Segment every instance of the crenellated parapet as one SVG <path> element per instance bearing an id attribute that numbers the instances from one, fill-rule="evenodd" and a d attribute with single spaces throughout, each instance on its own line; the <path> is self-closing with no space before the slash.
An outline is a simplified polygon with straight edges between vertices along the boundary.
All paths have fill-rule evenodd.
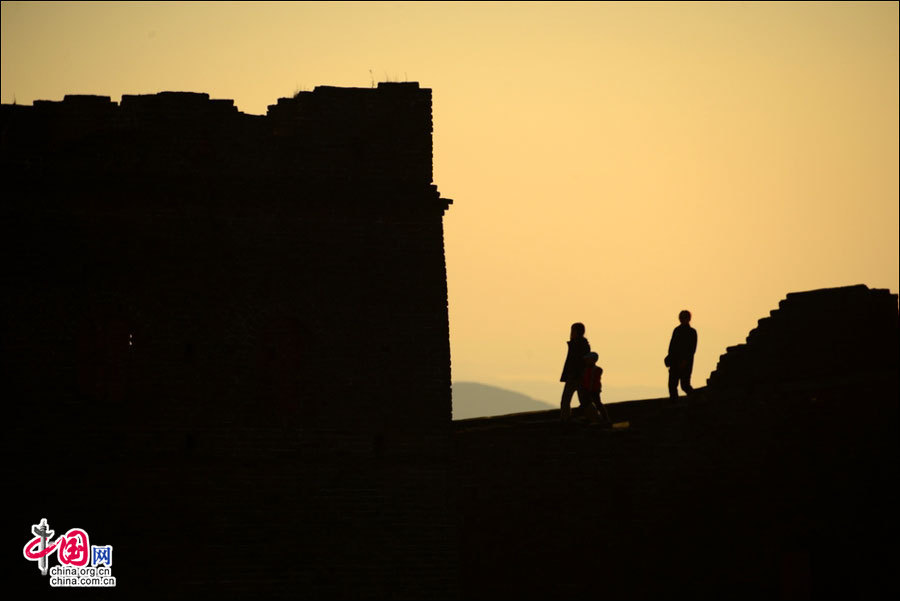
<path id="1" fill-rule="evenodd" d="M 68 95 L 61 101 L 38 100 L 31 106 L 3 105 L 0 114 L 2 125 L 2 161 L 8 168 L 49 170 L 64 175 L 79 174 L 99 167 L 108 176 L 166 175 L 188 177 L 274 177 L 323 182 L 342 186 L 355 185 L 417 192 L 432 185 L 432 131 L 431 90 L 414 83 L 380 83 L 377 88 L 343 88 L 324 86 L 276 101 L 263 116 L 240 113 L 230 99 L 211 99 L 207 93 L 170 92 L 142 95 L 123 95 L 118 104 L 106 96 Z"/>

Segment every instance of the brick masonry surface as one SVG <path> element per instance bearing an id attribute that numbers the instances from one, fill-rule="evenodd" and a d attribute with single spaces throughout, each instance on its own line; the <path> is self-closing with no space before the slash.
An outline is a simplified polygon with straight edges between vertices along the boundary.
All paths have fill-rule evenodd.
<path id="1" fill-rule="evenodd" d="M 562 427 L 554 411 L 452 422 L 447 294 L 442 218 L 449 205 L 432 183 L 431 91 L 406 82 L 363 89 L 322 87 L 277 101 L 264 117 L 241 114 L 230 101 L 184 91 L 125 97 L 67 96 L 63 101 L 1 106 L 4 197 L 0 204 L 0 356 L 3 365 L 6 587 L 29 598 L 626 598 L 897 598 L 897 296 L 861 286 L 790 294 L 741 344 L 726 350 L 707 386 L 687 401 L 646 400 L 610 405 L 611 417 L 629 428 Z M 92 544 L 113 545 L 117 589 L 54 590 L 19 550 L 42 517 L 59 533 L 78 526 L 89 531 Z"/>
<path id="2" fill-rule="evenodd" d="M 4 196 L 0 216 L 3 255 L 2 348 L 5 405 L 6 491 L 16 490 L 8 516 L 25 543 L 31 526 L 45 516 L 55 529 L 86 528 L 95 541 L 115 545 L 117 590 L 99 592 L 127 598 L 187 597 L 438 598 L 456 595 L 456 530 L 452 519 L 450 365 L 442 217 L 449 204 L 432 184 L 431 91 L 414 84 L 382 84 L 373 89 L 318 88 L 277 102 L 264 117 L 240 114 L 229 100 L 212 100 L 205 94 L 167 92 L 121 99 L 68 95 L 63 101 L 1 107 Z M 13 583 L 45 595 L 49 587 L 19 553 Z"/>

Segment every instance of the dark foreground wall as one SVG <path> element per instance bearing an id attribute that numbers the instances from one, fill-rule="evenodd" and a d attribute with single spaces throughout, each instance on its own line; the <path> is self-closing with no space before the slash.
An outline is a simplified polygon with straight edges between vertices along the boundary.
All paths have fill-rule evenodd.
<path id="1" fill-rule="evenodd" d="M 456 546 L 450 511 L 450 370 L 442 216 L 448 205 L 431 183 L 431 93 L 415 84 L 382 84 L 376 89 L 322 88 L 277 102 L 264 117 L 240 114 L 229 101 L 210 100 L 205 94 L 170 93 L 123 97 L 120 106 L 103 97 L 67 97 L 64 102 L 2 107 L 2 161 L 5 194 L 0 207 L 3 291 L 0 301 L 6 490 L 19 490 L 8 513 L 14 547 L 31 538 L 29 528 L 44 516 L 59 533 L 76 526 L 87 530 L 95 543 L 114 545 L 117 591 L 98 591 L 125 597 L 245 596 L 336 597 L 444 597 L 455 594 Z M 12 566 L 23 590 L 47 594 L 49 585 L 19 550 Z"/>
<path id="2" fill-rule="evenodd" d="M 605 429 L 582 425 L 562 428 L 555 411 L 456 422 L 456 458 L 461 490 L 461 590 L 463 598 L 592 599 L 702 598 L 839 599 L 897 598 L 898 530 L 898 441 L 897 296 L 854 287 L 789 295 L 777 318 L 749 340 L 745 363 L 726 358 L 712 384 L 690 400 L 672 404 L 663 399 L 609 405 L 612 420 L 630 422 L 629 429 Z M 847 357 L 835 371 L 834 353 Z M 831 327 L 831 337 L 816 334 Z M 861 362 L 853 353 L 874 359 Z"/>
<path id="3" fill-rule="evenodd" d="M 803 395 L 773 399 L 720 398 L 677 407 L 661 408 L 651 401 L 610 405 L 613 418 L 630 420 L 629 430 L 598 430 L 584 425 L 562 430 L 553 411 L 524 424 L 511 417 L 486 426 L 473 419 L 457 423 L 457 459 L 461 482 L 461 586 L 463 598 L 591 599 L 706 598 L 839 599 L 896 598 L 898 590 L 894 576 L 897 563 L 897 388 L 895 379 L 816 398 Z"/>

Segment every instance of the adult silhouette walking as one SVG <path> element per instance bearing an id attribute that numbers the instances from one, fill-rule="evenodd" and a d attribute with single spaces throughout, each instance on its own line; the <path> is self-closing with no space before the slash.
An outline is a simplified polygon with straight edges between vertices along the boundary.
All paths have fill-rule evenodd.
<path id="1" fill-rule="evenodd" d="M 571 400 L 574 393 L 578 392 L 579 403 L 588 419 L 592 421 L 597 421 L 597 414 L 588 396 L 583 390 L 582 381 L 585 368 L 585 362 L 584 357 L 591 352 L 589 341 L 585 337 L 585 328 L 584 324 L 576 322 L 571 327 L 567 353 L 560 381 L 564 383 L 564 388 L 562 393 L 560 418 L 562 422 L 568 422 L 571 416 Z"/>
<path id="2" fill-rule="evenodd" d="M 678 399 L 678 386 L 680 381 L 682 390 L 687 394 L 691 394 L 693 390 L 690 381 L 693 365 L 693 360 L 697 345 L 697 331 L 689 325 L 692 317 L 690 311 L 684 310 L 679 313 L 680 324 L 673 331 L 669 346 L 668 353 L 664 361 L 669 370 L 668 386 L 670 399 L 674 400 Z"/>

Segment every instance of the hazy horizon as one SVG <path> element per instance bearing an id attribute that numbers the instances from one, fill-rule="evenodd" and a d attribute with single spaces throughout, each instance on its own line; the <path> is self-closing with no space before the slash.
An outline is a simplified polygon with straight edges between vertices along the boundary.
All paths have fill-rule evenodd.
<path id="1" fill-rule="evenodd" d="M 191 90 L 233 100 L 241 111 L 260 115 L 279 98 L 320 85 L 368 87 L 381 80 L 416 81 L 434 91 L 434 184 L 454 203 L 444 218 L 453 380 L 484 383 L 556 404 L 570 323 L 581 320 L 603 367 L 607 403 L 630 390 L 667 390 L 663 357 L 680 309 L 691 309 L 699 338 L 693 383 L 702 386 L 726 347 L 743 342 L 748 333 L 788 292 L 857 284 L 898 291 L 898 194 L 898 3 L 886 3 L 260 3 L 3 3 L 2 7 L 2 102 L 24 104 L 81 93 L 111 95 Z"/>

